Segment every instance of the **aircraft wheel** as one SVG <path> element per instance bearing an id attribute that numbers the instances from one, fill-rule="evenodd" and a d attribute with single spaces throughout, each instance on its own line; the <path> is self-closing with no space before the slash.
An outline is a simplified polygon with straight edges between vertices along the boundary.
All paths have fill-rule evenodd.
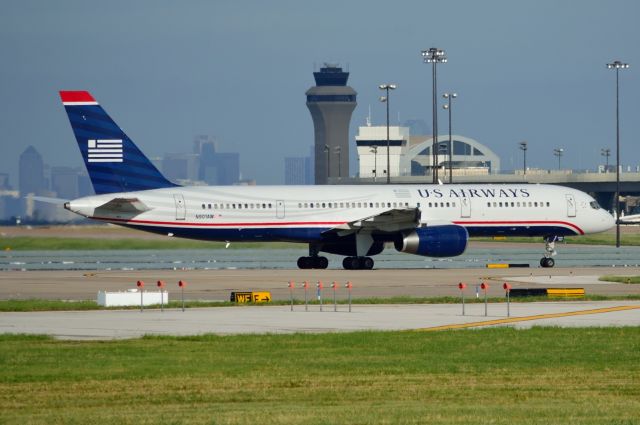
<path id="1" fill-rule="evenodd" d="M 310 257 L 299 257 L 297 261 L 297 265 L 299 269 L 307 269 L 311 268 L 311 264 Z"/>
<path id="2" fill-rule="evenodd" d="M 328 267 L 328 259 L 325 257 L 316 257 L 315 260 L 315 268 L 320 269 L 327 269 Z"/>
<path id="3" fill-rule="evenodd" d="M 362 268 L 363 269 L 369 270 L 373 269 L 374 265 L 374 261 L 372 258 L 368 257 L 363 257 L 361 262 Z"/>
<path id="4" fill-rule="evenodd" d="M 351 270 L 351 258 L 353 257 L 345 257 L 343 260 L 342 264 L 344 269 L 347 270 Z"/>
<path id="5" fill-rule="evenodd" d="M 540 264 L 543 268 L 550 268 L 554 267 L 555 263 L 555 260 L 552 258 L 546 258 L 546 257 L 541 259 Z"/>

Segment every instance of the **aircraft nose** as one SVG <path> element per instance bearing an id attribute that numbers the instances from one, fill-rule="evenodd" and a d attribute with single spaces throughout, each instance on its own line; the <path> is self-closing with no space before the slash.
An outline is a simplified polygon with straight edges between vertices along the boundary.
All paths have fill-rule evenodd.
<path id="1" fill-rule="evenodd" d="M 603 211 L 603 216 L 604 216 L 602 221 L 604 226 L 602 230 L 603 231 L 605 231 L 615 226 L 616 222 L 615 218 L 610 214 L 606 211 Z"/>

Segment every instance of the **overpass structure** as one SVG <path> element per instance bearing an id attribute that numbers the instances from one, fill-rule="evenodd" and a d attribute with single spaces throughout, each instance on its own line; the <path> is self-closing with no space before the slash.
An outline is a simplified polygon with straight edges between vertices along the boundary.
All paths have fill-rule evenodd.
<path id="1" fill-rule="evenodd" d="M 570 170 L 531 170 L 525 174 L 520 170 L 515 172 L 483 175 L 454 175 L 453 182 L 458 183 L 491 184 L 528 183 L 551 184 L 571 187 L 591 194 L 606 210 L 613 211 L 616 187 L 616 172 L 577 172 Z M 622 197 L 629 196 L 640 196 L 640 172 L 620 172 L 620 193 Z M 431 184 L 430 176 L 400 176 L 392 178 L 392 184 Z M 373 178 L 353 178 L 347 180 L 343 179 L 340 183 L 345 184 L 374 184 Z M 376 184 L 382 184 L 379 180 Z"/>

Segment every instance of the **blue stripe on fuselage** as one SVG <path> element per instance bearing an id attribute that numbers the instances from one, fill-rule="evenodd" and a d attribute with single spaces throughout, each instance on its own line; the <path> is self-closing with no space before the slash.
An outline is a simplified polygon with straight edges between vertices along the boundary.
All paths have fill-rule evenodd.
<path id="1" fill-rule="evenodd" d="M 305 243 L 322 241 L 327 239 L 340 240 L 333 234 L 327 237 L 321 234 L 331 228 L 305 227 L 226 228 L 218 228 L 173 226 L 156 226 L 116 223 L 139 230 L 166 235 L 170 233 L 176 237 L 208 241 L 281 241 Z M 559 226 L 465 226 L 470 236 L 494 236 L 498 235 L 511 236 L 566 236 L 579 234 L 573 230 Z M 376 235 L 377 240 L 393 241 L 394 233 L 385 235 Z"/>

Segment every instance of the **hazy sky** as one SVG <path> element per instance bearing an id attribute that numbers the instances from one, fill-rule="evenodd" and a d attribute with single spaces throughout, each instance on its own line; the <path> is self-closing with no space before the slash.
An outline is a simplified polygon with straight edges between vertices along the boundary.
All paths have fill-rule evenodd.
<path id="1" fill-rule="evenodd" d="M 601 147 L 615 147 L 615 74 L 604 65 L 617 58 L 632 66 L 621 73 L 621 132 L 623 164 L 640 165 L 640 48 L 640 1 L 581 1 L 540 0 L 517 1 L 279 1 L 5 1 L 0 6 L 0 147 L 0 172 L 12 172 L 12 185 L 17 186 L 17 156 L 32 143 L 50 165 L 82 165 L 81 159 L 64 110 L 59 101 L 57 90 L 90 90 L 107 111 L 148 156 L 189 151 L 195 134 L 210 134 L 219 138 L 221 151 L 240 152 L 243 178 L 256 178 L 259 184 L 283 183 L 283 157 L 307 155 L 313 142 L 313 126 L 303 93 L 313 84 L 314 63 L 339 62 L 351 71 L 349 83 L 358 93 L 358 106 L 353 114 L 351 140 L 371 108 L 374 124 L 384 124 L 384 107 L 378 100 L 378 83 L 389 82 L 399 84 L 391 99 L 392 120 L 423 119 L 431 124 L 431 67 L 421 62 L 420 50 L 435 46 L 446 50 L 449 62 L 438 67 L 439 92 L 454 91 L 459 95 L 454 106 L 454 131 L 486 144 L 501 157 L 503 170 L 522 167 L 522 156 L 516 144 L 523 140 L 529 141 L 528 166 L 555 169 L 554 147 L 564 147 L 563 166 L 590 169 L 603 162 Z M 447 133 L 446 116 L 440 111 L 440 134 Z"/>

